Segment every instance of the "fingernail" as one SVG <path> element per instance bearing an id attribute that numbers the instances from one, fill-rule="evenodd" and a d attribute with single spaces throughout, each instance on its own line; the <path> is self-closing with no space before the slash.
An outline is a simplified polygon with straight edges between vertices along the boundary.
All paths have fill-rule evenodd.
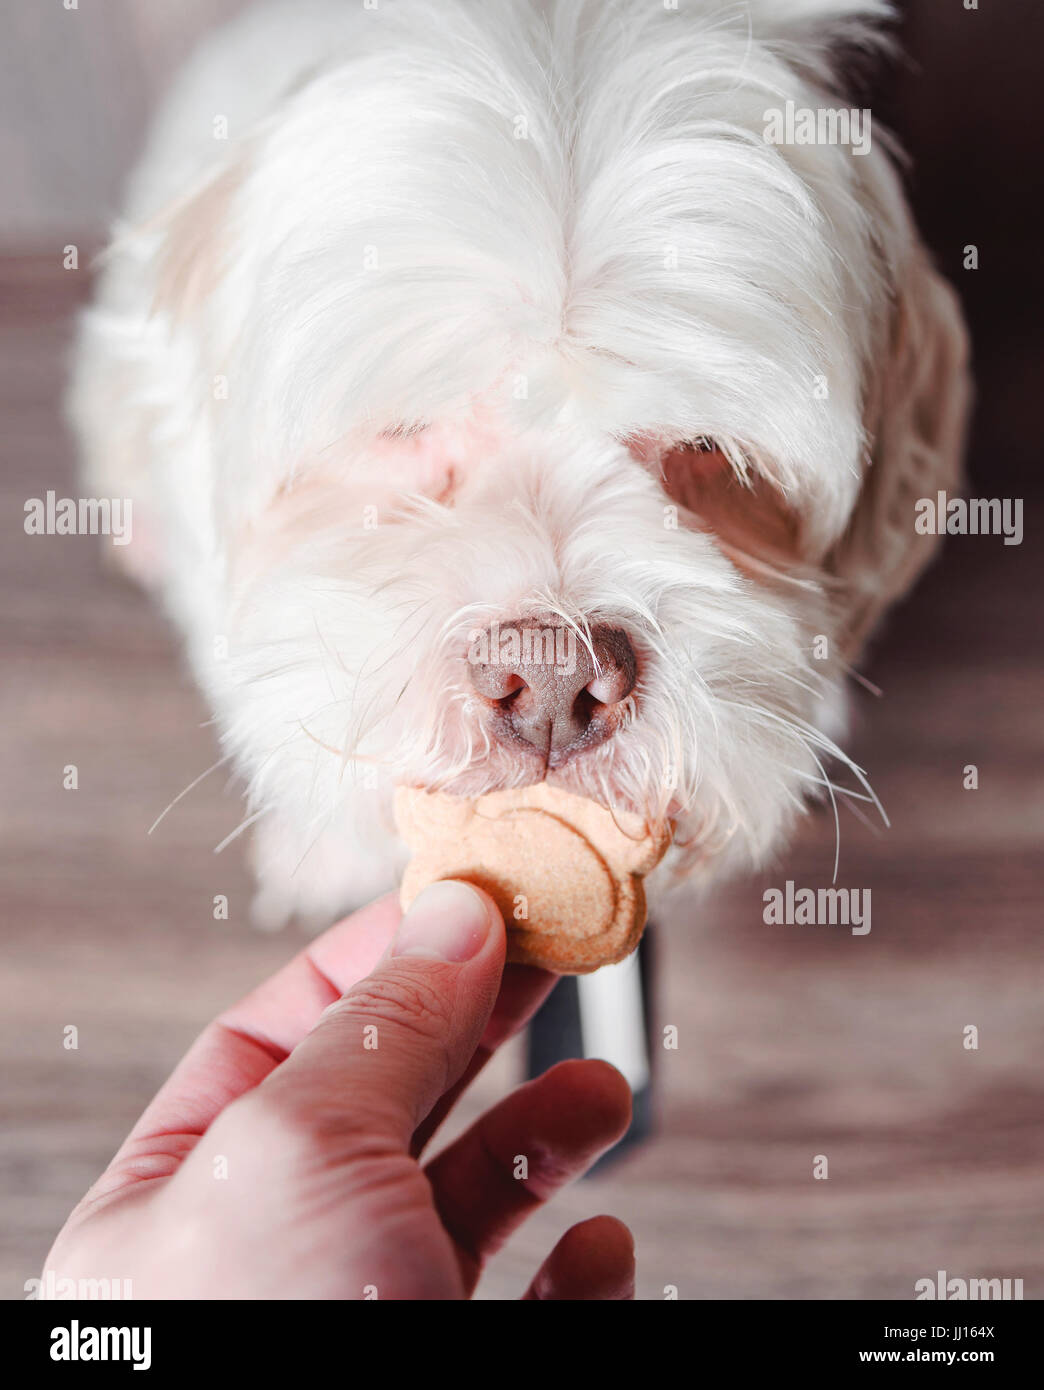
<path id="1" fill-rule="evenodd" d="M 472 959 L 481 948 L 489 932 L 490 918 L 485 901 L 473 888 L 464 882 L 448 880 L 432 883 L 419 894 L 401 921 L 391 952 L 393 957 L 412 956 L 459 963 Z"/>

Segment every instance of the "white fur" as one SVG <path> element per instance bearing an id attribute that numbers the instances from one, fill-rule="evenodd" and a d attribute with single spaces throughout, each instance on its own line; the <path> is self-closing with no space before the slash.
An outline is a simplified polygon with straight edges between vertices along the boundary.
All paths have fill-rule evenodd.
<path id="1" fill-rule="evenodd" d="M 328 916 L 391 885 L 402 862 L 387 808 L 397 780 L 476 793 L 518 781 L 521 769 L 486 734 L 467 693 L 466 634 L 492 620 L 554 610 L 583 633 L 597 620 L 627 628 L 640 657 L 640 679 L 625 728 L 565 774 L 573 790 L 679 819 L 675 868 L 715 873 L 760 863 L 778 847 L 833 756 L 845 663 L 880 609 L 920 568 L 907 493 L 955 476 L 964 396 L 963 338 L 952 300 L 925 263 L 880 138 L 864 159 L 842 146 L 773 146 L 762 139 L 767 107 L 850 104 L 831 89 L 834 42 L 870 43 L 879 0 L 682 0 L 677 11 L 650 0 L 381 0 L 375 10 L 349 0 L 279 1 L 250 11 L 201 51 L 168 99 L 138 172 L 81 343 L 73 405 L 95 490 L 132 496 L 160 539 L 160 554 L 137 559 L 177 619 L 257 818 L 263 917 Z M 766 480 L 794 515 L 797 540 L 789 565 L 734 553 L 685 512 L 673 530 L 659 478 L 626 441 L 715 439 L 742 478 Z M 830 660 L 811 658 L 816 634 L 831 638 Z M 229 140 L 213 139 L 214 117 L 227 117 Z"/>

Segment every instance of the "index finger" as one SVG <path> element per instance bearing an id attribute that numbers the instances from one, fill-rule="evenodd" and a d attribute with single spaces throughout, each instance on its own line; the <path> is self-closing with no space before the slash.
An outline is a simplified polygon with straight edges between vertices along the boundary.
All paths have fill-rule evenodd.
<path id="1" fill-rule="evenodd" d="M 144 1112 L 88 1197 L 92 1202 L 133 1180 L 170 1176 L 220 1114 L 233 1101 L 261 1083 L 313 1029 L 325 1009 L 372 972 L 392 941 L 402 914 L 394 893 L 362 908 L 307 945 L 288 964 L 223 1013 L 205 1028 Z M 480 1045 L 476 1069 L 531 1015 L 556 978 L 520 965 L 506 967 L 501 992 Z M 465 1082 L 455 1089 L 454 1100 Z"/>
<path id="2" fill-rule="evenodd" d="M 306 946 L 289 963 L 224 1012 L 204 1029 L 132 1129 L 107 1171 L 108 1187 L 138 1176 L 168 1176 L 231 1101 L 255 1087 L 286 1058 L 315 1025 L 323 1011 L 372 971 L 392 940 L 402 914 L 395 895 L 387 895 L 341 921 Z M 166 1171 L 155 1160 L 167 1157 Z"/>

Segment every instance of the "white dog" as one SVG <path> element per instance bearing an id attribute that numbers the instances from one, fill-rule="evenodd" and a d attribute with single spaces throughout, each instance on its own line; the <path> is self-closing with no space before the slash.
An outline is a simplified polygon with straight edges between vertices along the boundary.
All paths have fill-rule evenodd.
<path id="1" fill-rule="evenodd" d="M 210 42 L 185 71 L 156 124 L 81 336 L 72 405 L 94 494 L 134 498 L 134 540 L 116 553 L 163 596 L 216 713 L 224 750 L 247 782 L 263 919 L 326 918 L 393 885 L 404 861 L 389 809 L 398 782 L 475 793 L 546 778 L 610 804 L 677 818 L 679 836 L 666 870 L 706 877 L 765 862 L 840 755 L 845 672 L 883 608 L 912 582 L 934 542 L 915 533 L 915 500 L 956 483 L 967 392 L 964 336 L 954 297 L 926 262 L 880 133 L 846 106 L 835 72 L 847 50 L 874 45 L 884 0 L 284 0 L 252 10 Z"/>

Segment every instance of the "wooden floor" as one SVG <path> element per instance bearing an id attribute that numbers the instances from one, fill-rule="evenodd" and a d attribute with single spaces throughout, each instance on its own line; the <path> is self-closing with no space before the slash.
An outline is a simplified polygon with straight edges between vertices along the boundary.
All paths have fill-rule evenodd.
<path id="1" fill-rule="evenodd" d="M 662 1298 L 669 1284 L 684 1298 L 912 1298 L 918 1277 L 1022 1277 L 1028 1298 L 1044 1294 L 1044 933 L 1041 928 L 1044 739 L 1038 510 L 1027 515 L 1025 545 L 1009 548 L 987 537 L 951 541 L 947 557 L 893 621 L 864 670 L 885 695 L 860 695 L 852 747 L 892 816 L 892 830 L 877 833 L 842 811 L 841 885 L 872 889 L 872 934 L 860 939 L 830 928 L 764 926 L 761 891 L 788 879 L 813 887 L 830 881 L 834 822 L 820 814 L 776 872 L 732 888 L 660 929 L 661 974 L 655 1028 L 676 1024 L 681 1046 L 659 1057 L 659 1135 L 643 1149 L 557 1200 L 514 1240 L 481 1286 L 486 1297 L 516 1296 L 543 1252 L 569 1222 L 606 1209 L 629 1221 L 637 1236 L 640 1298 Z M 140 594 L 102 573 L 96 540 L 26 537 L 21 522 L 26 498 L 73 489 L 70 449 L 57 414 L 70 314 L 85 292 L 87 274 L 61 271 L 56 258 L 0 261 L 3 467 L 0 476 L 0 692 L 3 1130 L 0 1178 L 0 1297 L 20 1298 L 62 1220 L 203 1022 L 295 951 L 298 939 L 251 931 L 242 845 L 211 853 L 240 817 L 235 790 L 209 778 L 148 837 L 152 819 L 215 755 L 205 709 L 182 672 L 171 637 Z M 471 1108 L 507 1085 L 519 1066 L 517 1050 L 488 1073 Z M 212 921 L 213 894 L 229 895 L 230 921 Z M 812 1180 L 814 1156 L 828 1156 L 829 1180 Z M 978 765 L 979 790 L 962 789 L 963 768 Z M 63 790 L 63 768 L 77 765 L 79 789 Z M 965 1025 L 979 1028 L 978 1051 L 962 1047 Z M 62 1048 L 67 1025 L 79 1029 L 79 1050 Z"/>

